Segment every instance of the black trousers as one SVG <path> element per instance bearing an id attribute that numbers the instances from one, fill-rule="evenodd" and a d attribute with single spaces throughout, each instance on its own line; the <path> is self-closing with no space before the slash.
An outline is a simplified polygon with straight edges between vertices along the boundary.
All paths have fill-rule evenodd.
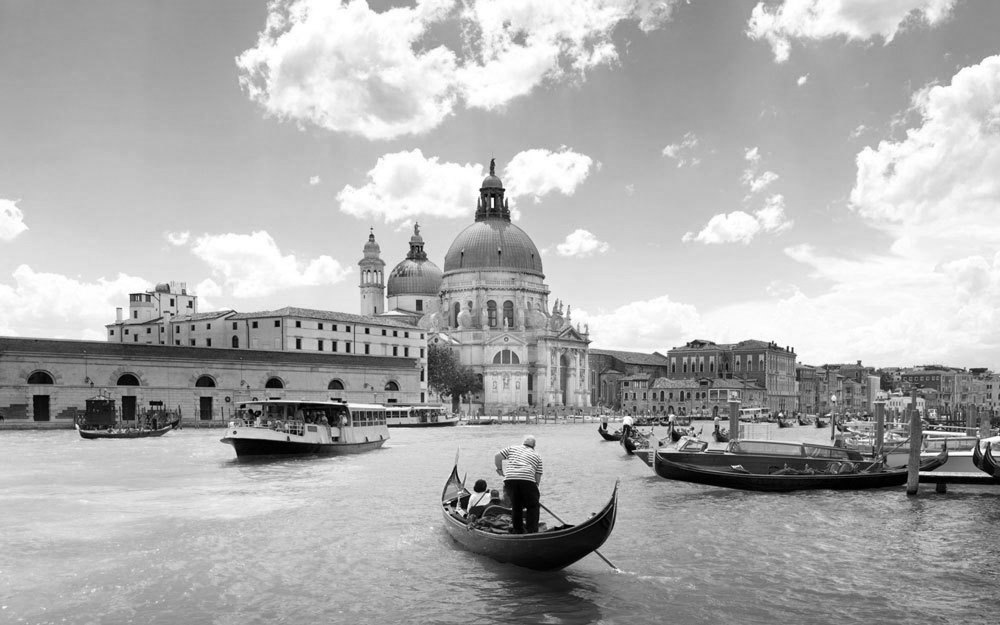
<path id="1" fill-rule="evenodd" d="M 540 506 L 539 502 L 540 496 L 537 484 L 530 480 L 505 480 L 504 488 L 511 502 L 513 527 L 513 532 L 517 534 L 526 533 L 536 533 L 538 529 Z"/>

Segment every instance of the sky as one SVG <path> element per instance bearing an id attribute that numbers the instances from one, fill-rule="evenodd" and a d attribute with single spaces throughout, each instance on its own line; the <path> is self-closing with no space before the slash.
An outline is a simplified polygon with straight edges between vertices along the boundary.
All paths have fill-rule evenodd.
<path id="1" fill-rule="evenodd" d="M 760 2 L 697 0 L 425 0 L 420 2 L 191 0 L 90 2 L 0 0 L 0 335 L 100 340 L 129 295 L 174 280 L 199 296 L 199 310 L 263 311 L 289 306 L 359 313 L 358 262 L 372 230 L 389 269 L 404 258 L 416 222 L 429 256 L 440 268 L 452 240 L 473 221 L 480 184 L 494 157 L 516 221 L 540 249 L 551 303 L 561 300 L 575 322 L 590 329 L 591 348 L 663 353 L 697 338 L 723 343 L 755 338 L 794 348 L 801 364 L 860 362 L 873 367 L 932 365 L 1000 368 L 1000 2 L 989 0 L 791 0 Z"/>

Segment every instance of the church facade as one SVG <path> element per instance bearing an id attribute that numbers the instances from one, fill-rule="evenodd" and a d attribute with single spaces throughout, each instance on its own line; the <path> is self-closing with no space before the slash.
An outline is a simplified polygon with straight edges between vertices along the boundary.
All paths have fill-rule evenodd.
<path id="1" fill-rule="evenodd" d="M 483 381 L 483 392 L 472 400 L 472 411 L 497 414 L 546 408 L 590 408 L 589 330 L 573 324 L 570 307 L 557 300 L 551 302 L 540 255 L 532 239 L 512 221 L 502 182 L 495 174 L 494 161 L 481 187 L 474 222 L 456 236 L 445 256 L 443 271 L 427 258 L 418 226 L 410 243 L 410 253 L 390 274 L 388 315 L 410 316 L 427 334 L 429 344 L 446 345 L 458 355 L 462 364 L 472 368 Z M 360 264 L 363 275 L 380 276 L 381 260 L 373 251 L 378 247 L 371 235 Z M 361 308 L 371 310 L 379 307 L 380 297 L 372 297 L 372 280 L 361 282 Z"/>

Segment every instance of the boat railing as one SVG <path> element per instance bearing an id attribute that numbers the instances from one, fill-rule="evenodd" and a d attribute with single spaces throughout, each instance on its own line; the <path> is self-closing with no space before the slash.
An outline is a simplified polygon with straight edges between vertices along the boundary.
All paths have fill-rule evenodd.
<path id="1" fill-rule="evenodd" d="M 242 419 L 238 418 L 230 422 L 230 427 L 241 427 L 266 429 L 288 434 L 303 435 L 305 428 L 305 423 L 301 421 L 289 421 L 275 420 L 267 421 Z"/>

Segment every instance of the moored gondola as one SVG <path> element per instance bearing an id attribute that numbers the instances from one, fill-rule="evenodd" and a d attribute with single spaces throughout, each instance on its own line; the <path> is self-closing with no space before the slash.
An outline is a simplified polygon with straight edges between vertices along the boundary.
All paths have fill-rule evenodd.
<path id="1" fill-rule="evenodd" d="M 987 473 L 995 478 L 1000 479 L 1000 468 L 998 468 L 997 462 L 992 453 L 992 443 L 987 442 L 985 449 L 982 453 L 982 460 L 980 468 Z"/>
<path id="2" fill-rule="evenodd" d="M 464 548 L 474 553 L 486 556 L 498 561 L 541 571 L 552 571 L 562 569 L 595 552 L 609 537 L 615 525 L 617 508 L 618 486 L 617 480 L 610 499 L 603 509 L 579 525 L 564 525 L 545 531 L 527 534 L 498 533 L 490 530 L 492 526 L 468 521 L 459 511 L 457 506 L 463 495 L 467 493 L 459 477 L 456 465 L 446 483 L 442 495 L 442 511 L 445 528 L 451 537 Z M 497 506 L 492 506 L 484 512 L 484 519 L 488 516 Z"/>
<path id="3" fill-rule="evenodd" d="M 716 429 L 712 431 L 715 442 L 725 443 L 729 442 L 730 439 L 729 435 L 729 431 L 725 429 Z"/>
<path id="4" fill-rule="evenodd" d="M 868 465 L 862 471 L 853 463 L 836 463 L 841 466 L 830 466 L 824 471 L 814 472 L 791 469 L 780 469 L 772 473 L 753 473 L 738 465 L 712 467 L 672 461 L 657 452 L 654 456 L 654 468 L 657 474 L 666 479 L 744 490 L 775 492 L 828 489 L 837 490 L 860 490 L 904 485 L 908 476 L 907 467 L 888 469 L 876 464 Z M 937 456 L 921 463 L 920 471 L 932 471 L 948 461 L 946 448 Z"/>
<path id="5" fill-rule="evenodd" d="M 152 429 L 148 428 L 123 427 L 91 428 L 77 424 L 76 428 L 82 438 L 90 440 L 99 439 L 131 439 L 138 438 L 159 437 L 176 428 L 179 423 L 178 419 L 161 428 Z"/>
<path id="6" fill-rule="evenodd" d="M 986 470 L 983 466 L 983 457 L 984 455 L 980 446 L 980 440 L 977 438 L 973 447 L 972 460 L 974 466 L 986 472 Z"/>

